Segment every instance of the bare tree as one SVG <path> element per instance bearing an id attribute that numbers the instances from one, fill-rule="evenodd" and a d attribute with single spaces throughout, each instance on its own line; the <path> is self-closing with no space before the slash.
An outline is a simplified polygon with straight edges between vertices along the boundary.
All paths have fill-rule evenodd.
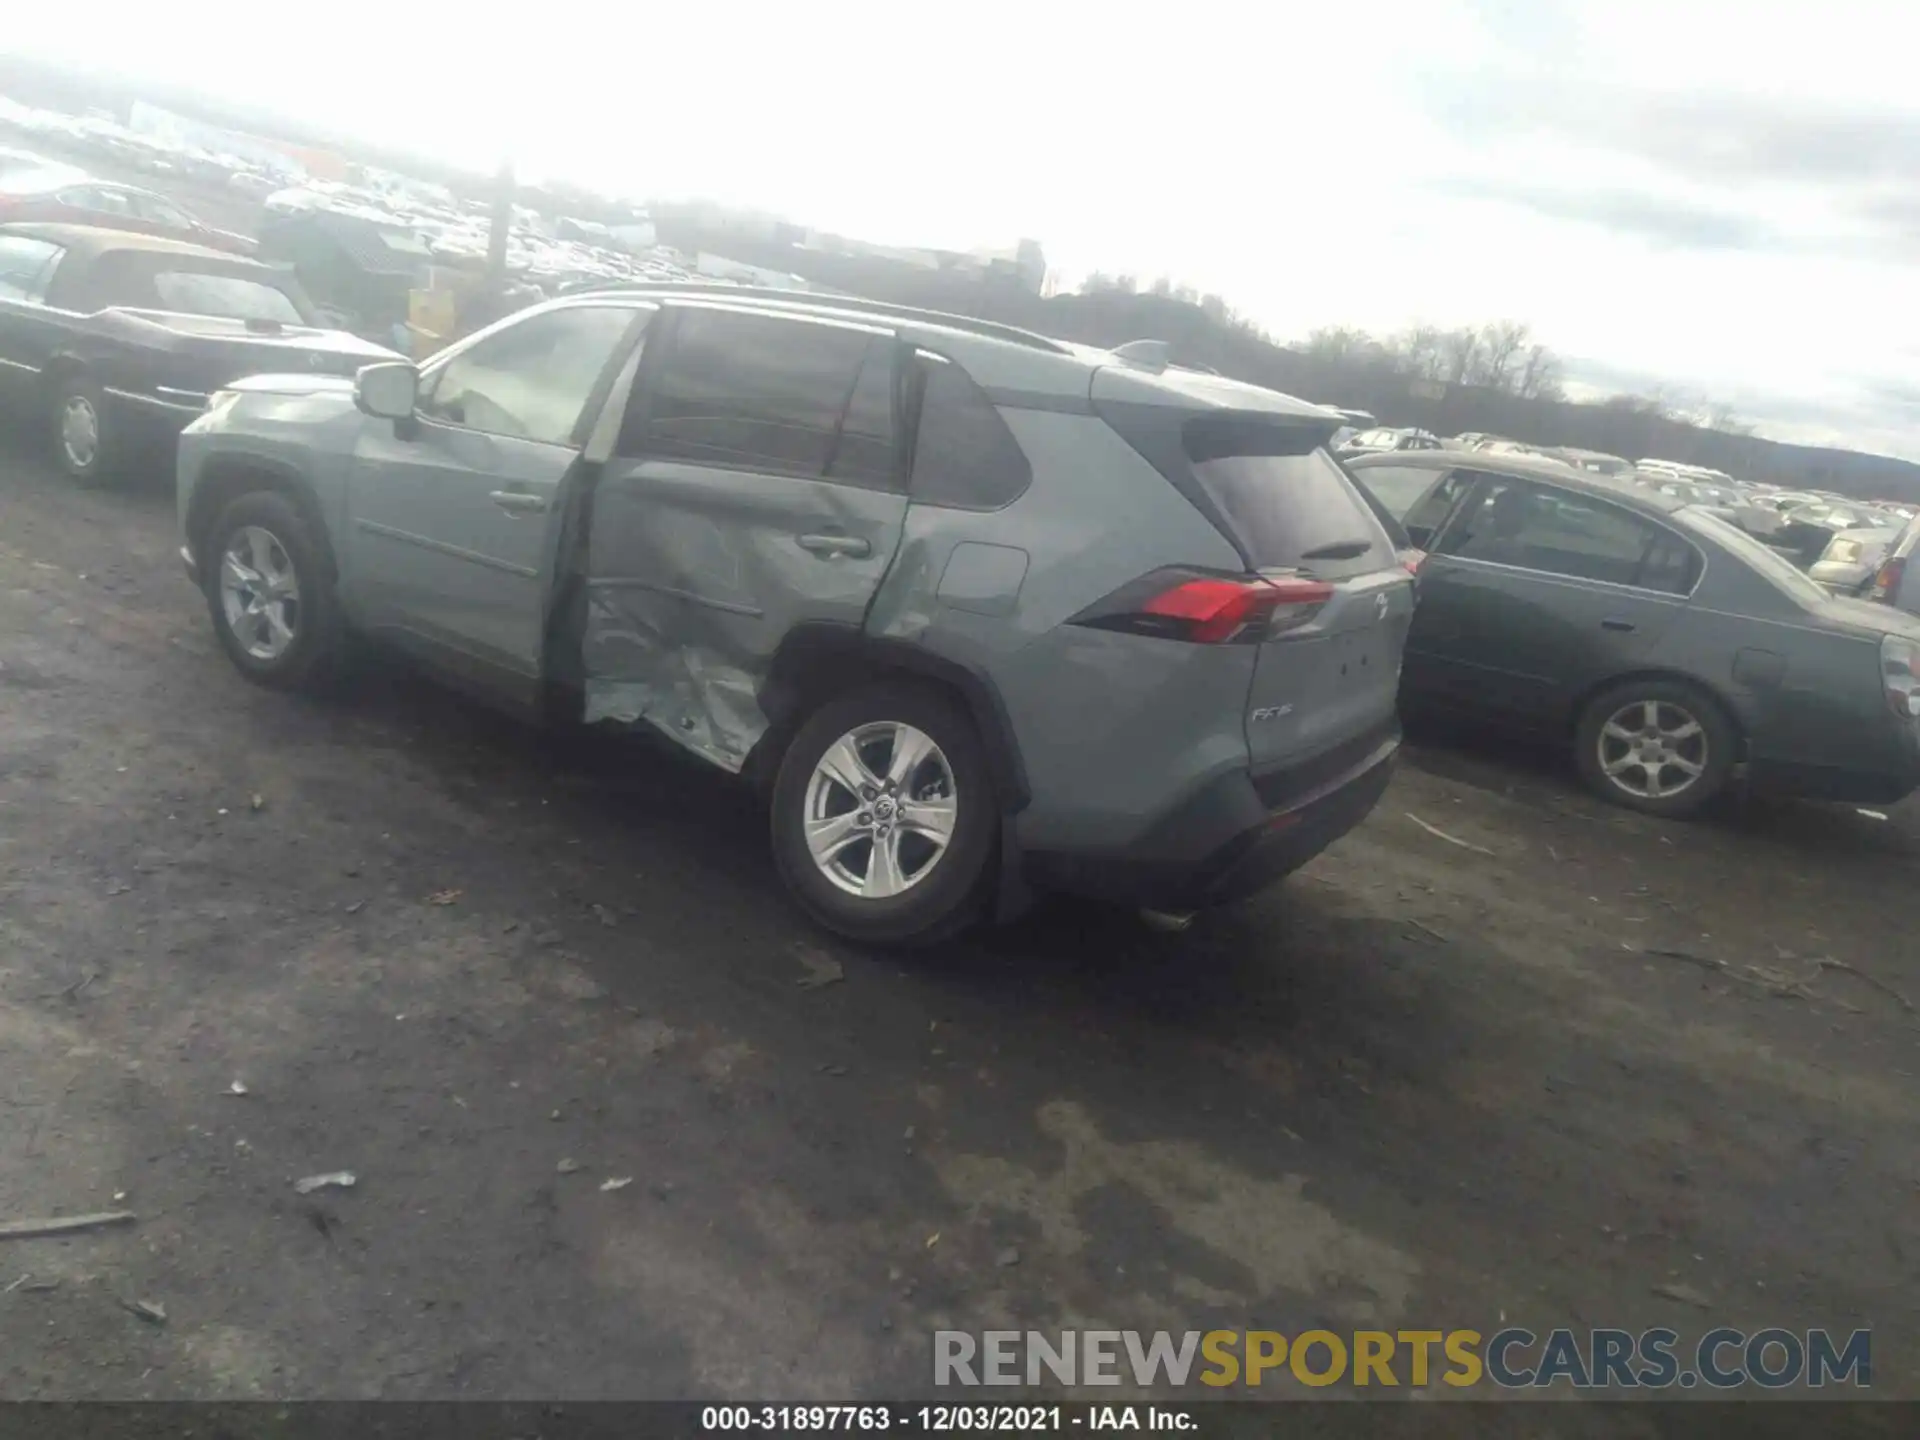
<path id="1" fill-rule="evenodd" d="M 1439 338 L 1440 378 L 1454 385 L 1478 383 L 1481 364 L 1481 344 L 1479 332 L 1469 327 L 1443 333 Z"/>
<path id="2" fill-rule="evenodd" d="M 1529 346 L 1514 375 L 1512 393 L 1529 400 L 1564 401 L 1565 394 L 1561 381 L 1561 363 L 1543 344 L 1537 342 Z"/>
<path id="3" fill-rule="evenodd" d="M 1410 378 L 1429 381 L 1445 379 L 1446 361 L 1443 352 L 1443 334 L 1432 325 L 1418 324 L 1389 339 L 1386 348 L 1399 370 Z"/>
<path id="4" fill-rule="evenodd" d="M 1379 357 L 1381 351 L 1378 343 L 1367 331 L 1354 327 L 1336 326 L 1320 328 L 1310 332 L 1302 349 L 1312 359 L 1337 365 L 1357 365 Z"/>
<path id="5" fill-rule="evenodd" d="M 1136 277 L 1128 274 L 1121 274 L 1115 278 L 1114 287 L 1119 293 L 1131 295 L 1138 293 L 1138 281 Z"/>
<path id="6" fill-rule="evenodd" d="M 1173 282 L 1169 276 L 1163 275 L 1151 282 L 1150 293 L 1155 296 L 1166 297 L 1172 296 Z"/>
<path id="7" fill-rule="evenodd" d="M 1478 333 L 1477 382 L 1496 391 L 1511 392 L 1517 369 L 1523 364 L 1526 351 L 1531 339 L 1530 327 L 1519 321 L 1503 320 L 1485 323 Z"/>

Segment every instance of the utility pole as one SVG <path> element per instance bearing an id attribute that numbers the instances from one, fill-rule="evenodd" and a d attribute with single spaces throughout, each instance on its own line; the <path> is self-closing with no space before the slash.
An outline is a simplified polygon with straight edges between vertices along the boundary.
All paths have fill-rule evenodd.
<path id="1" fill-rule="evenodd" d="M 486 287 L 497 296 L 504 291 L 507 273 L 508 241 L 512 221 L 515 186 L 512 162 L 503 162 L 497 174 L 490 222 L 489 245 L 486 266 Z"/>

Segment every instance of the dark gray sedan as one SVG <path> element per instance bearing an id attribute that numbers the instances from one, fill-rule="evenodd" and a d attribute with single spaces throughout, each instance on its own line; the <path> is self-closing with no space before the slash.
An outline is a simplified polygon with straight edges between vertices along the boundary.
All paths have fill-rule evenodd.
<path id="1" fill-rule="evenodd" d="M 1586 781 L 1604 798 L 1653 814 L 1692 814 L 1722 790 L 1741 763 L 1754 784 L 1825 799 L 1891 804 L 1920 785 L 1920 623 L 1887 607 L 1834 598 L 1780 556 L 1705 508 L 1524 458 L 1435 452 L 1385 454 L 1348 461 L 1350 474 L 1398 519 L 1426 557 L 1419 567 L 1420 599 L 1407 645 L 1402 682 L 1402 708 L 1457 714 L 1568 739 Z"/>

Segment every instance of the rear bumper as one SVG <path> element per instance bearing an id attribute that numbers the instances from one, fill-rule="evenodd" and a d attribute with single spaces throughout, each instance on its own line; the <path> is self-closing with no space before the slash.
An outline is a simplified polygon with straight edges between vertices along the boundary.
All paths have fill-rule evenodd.
<path id="1" fill-rule="evenodd" d="M 1807 763 L 1784 757 L 1763 755 L 1750 759 L 1747 769 L 1749 783 L 1757 790 L 1806 799 L 1844 803 L 1890 805 L 1899 802 L 1920 787 L 1920 727 L 1902 723 L 1895 741 L 1857 767 Z"/>
<path id="2" fill-rule="evenodd" d="M 1388 786 L 1401 744 L 1397 732 L 1387 736 L 1359 760 L 1279 808 L 1270 810 L 1259 792 L 1272 787 L 1245 770 L 1224 775 L 1198 790 L 1133 844 L 1114 851 L 1028 854 L 1025 871 L 1036 886 L 1139 908 L 1184 911 L 1226 904 L 1257 892 L 1308 862 L 1366 818 Z"/>

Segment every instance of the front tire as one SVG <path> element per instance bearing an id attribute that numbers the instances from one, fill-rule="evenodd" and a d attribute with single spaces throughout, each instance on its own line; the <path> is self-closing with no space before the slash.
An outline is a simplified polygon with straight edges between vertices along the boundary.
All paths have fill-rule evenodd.
<path id="1" fill-rule="evenodd" d="M 102 388 L 84 374 L 73 374 L 56 379 L 50 388 L 48 422 L 53 461 L 68 478 L 84 485 L 99 484 L 118 475 L 121 467 L 121 438 L 117 422 L 111 417 Z"/>
<path id="2" fill-rule="evenodd" d="M 210 529 L 202 552 L 206 569 L 205 590 L 215 630 L 232 663 L 248 679 L 273 688 L 312 691 L 324 688 L 335 676 L 342 647 L 342 624 L 330 570 L 322 551 L 296 506 L 284 494 L 258 490 L 230 502 Z"/>
<path id="3" fill-rule="evenodd" d="M 1727 786 L 1736 758 L 1737 730 L 1721 704 L 1701 688 L 1681 681 L 1649 679 L 1622 683 L 1601 693 L 1584 710 L 1576 734 L 1576 758 L 1584 780 L 1602 799 L 1650 814 L 1670 818 L 1689 818 L 1715 799 Z"/>
<path id="4" fill-rule="evenodd" d="M 772 840 L 776 865 L 795 899 L 824 927 L 857 942 L 905 946 L 929 945 L 957 933 L 980 914 L 1000 819 L 1000 807 L 982 743 L 966 711 L 936 691 L 908 684 L 885 684 L 828 701 L 803 724 L 782 758 L 772 794 Z"/>

